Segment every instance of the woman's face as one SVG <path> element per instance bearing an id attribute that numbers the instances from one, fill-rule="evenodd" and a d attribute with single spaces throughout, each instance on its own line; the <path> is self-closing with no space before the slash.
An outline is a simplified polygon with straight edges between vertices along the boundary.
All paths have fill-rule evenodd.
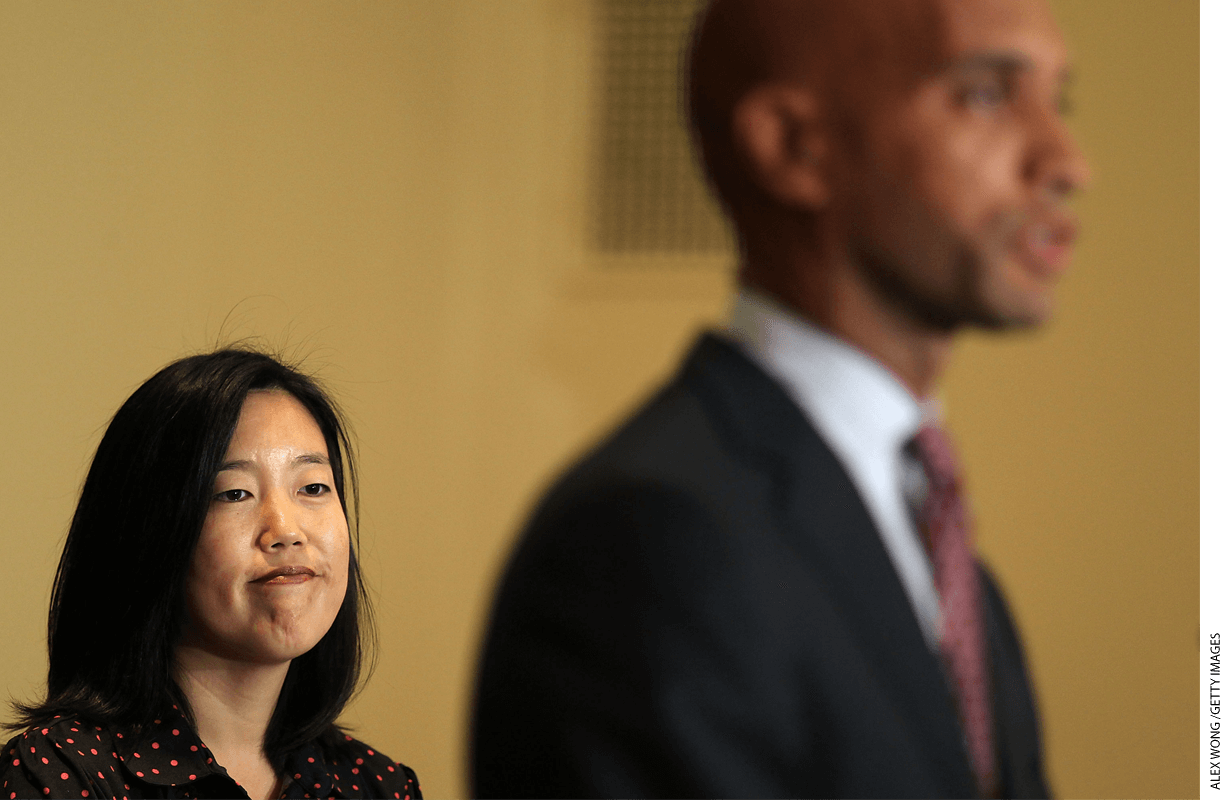
<path id="1" fill-rule="evenodd" d="M 222 466 L 217 475 L 205 523 L 192 557 L 186 587 L 187 618 L 181 645 L 198 648 L 223 658 L 267 664 L 285 662 L 311 649 L 327 632 L 341 607 L 348 581 L 349 535 L 344 511 L 337 494 L 325 440 L 312 415 L 291 395 L 278 391 L 253 391 L 246 398 Z"/>

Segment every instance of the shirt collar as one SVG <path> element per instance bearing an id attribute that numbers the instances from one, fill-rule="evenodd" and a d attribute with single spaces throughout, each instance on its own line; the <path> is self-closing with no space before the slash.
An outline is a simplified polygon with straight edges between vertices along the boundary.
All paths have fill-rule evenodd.
<path id="1" fill-rule="evenodd" d="M 761 367 L 778 380 L 839 455 L 856 459 L 869 450 L 896 454 L 915 435 L 925 417 L 937 413 L 935 400 L 921 405 L 887 368 L 857 348 L 812 324 L 766 295 L 743 286 L 736 297 L 729 320 L 728 332 Z"/>
<path id="2" fill-rule="evenodd" d="M 306 795 L 317 798 L 332 797 L 345 797 L 350 795 L 344 791 L 340 781 L 335 781 L 335 777 L 328 769 L 323 750 L 317 743 L 313 742 L 292 752 L 286 761 L 286 770 L 291 780 L 302 788 Z"/>
<path id="3" fill-rule="evenodd" d="M 177 785 L 191 782 L 213 773 L 225 773 L 175 704 L 151 725 L 139 731 L 116 731 L 115 748 L 117 755 L 128 771 L 144 782 L 159 785 Z"/>
<path id="4" fill-rule="evenodd" d="M 115 748 L 118 757 L 128 771 L 145 783 L 168 786 L 192 783 L 214 774 L 233 780 L 217 762 L 176 704 L 141 732 L 128 731 L 116 733 Z M 317 743 L 313 742 L 292 751 L 284 767 L 292 782 L 297 784 L 311 797 L 344 796 L 327 767 L 323 750 Z"/>

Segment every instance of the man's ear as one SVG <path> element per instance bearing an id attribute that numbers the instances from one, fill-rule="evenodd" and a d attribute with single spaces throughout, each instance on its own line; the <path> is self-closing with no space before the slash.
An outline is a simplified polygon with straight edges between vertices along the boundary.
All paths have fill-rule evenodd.
<path id="1" fill-rule="evenodd" d="M 752 90 L 739 100 L 733 109 L 732 130 L 734 147 L 749 179 L 770 196 L 789 206 L 817 210 L 828 203 L 832 189 L 827 163 L 831 155 L 831 147 L 823 133 L 820 104 L 814 93 L 805 89 L 791 86 L 765 85 Z"/>

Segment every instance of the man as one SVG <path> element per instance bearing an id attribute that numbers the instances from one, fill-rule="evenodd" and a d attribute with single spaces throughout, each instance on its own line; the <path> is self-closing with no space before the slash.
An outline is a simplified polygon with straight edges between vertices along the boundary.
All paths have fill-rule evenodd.
<path id="1" fill-rule="evenodd" d="M 957 469 L 928 402 L 959 329 L 1029 327 L 1045 320 L 1076 229 L 1065 202 L 1088 178 L 1063 119 L 1067 55 L 1043 0 L 715 0 L 700 23 L 689 62 L 692 122 L 708 173 L 738 233 L 742 252 L 740 289 L 727 331 L 702 337 L 675 378 L 633 418 L 556 483 L 531 519 L 498 593 L 479 676 L 473 735 L 473 786 L 479 796 L 1039 796 L 1047 793 L 1030 685 L 1012 623 L 998 590 L 969 554 Z"/>

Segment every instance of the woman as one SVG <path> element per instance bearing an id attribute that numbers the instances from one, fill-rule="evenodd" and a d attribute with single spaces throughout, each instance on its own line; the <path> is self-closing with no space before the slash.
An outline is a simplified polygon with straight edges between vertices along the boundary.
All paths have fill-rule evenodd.
<path id="1" fill-rule="evenodd" d="M 335 721 L 359 682 L 363 645 L 370 637 L 368 605 L 349 525 L 347 490 L 355 488 L 351 447 L 334 405 L 312 379 L 268 356 L 236 349 L 177 360 L 141 386 L 120 408 L 102 439 L 86 479 L 56 575 L 49 618 L 48 696 L 39 704 L 17 705 L 19 734 L 0 750 L 0 797 L 422 797 L 414 772 L 341 732 Z"/>

